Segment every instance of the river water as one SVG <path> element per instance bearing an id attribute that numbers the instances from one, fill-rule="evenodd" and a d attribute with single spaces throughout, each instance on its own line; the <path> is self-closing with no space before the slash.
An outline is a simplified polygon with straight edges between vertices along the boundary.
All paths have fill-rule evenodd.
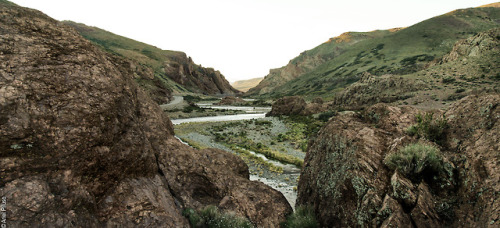
<path id="1" fill-rule="evenodd" d="M 181 119 L 174 119 L 170 121 L 175 125 L 183 123 L 202 122 L 216 122 L 231 121 L 264 118 L 267 112 L 272 109 L 269 107 L 252 107 L 230 106 L 217 106 L 210 104 L 197 104 L 199 107 L 206 108 L 233 110 L 238 110 L 247 112 L 247 114 L 242 114 L 218 116 L 200 117 Z M 294 190 L 294 186 L 282 181 L 263 177 L 256 175 L 250 175 L 250 180 L 255 181 L 260 181 L 269 186 L 281 192 L 289 202 L 293 208 L 296 202 L 297 194 Z M 267 158 L 263 155 L 252 151 L 248 151 L 251 153 L 264 159 L 265 160 L 283 168 L 283 175 L 289 175 L 290 177 L 295 179 L 299 177 L 300 173 L 300 169 L 293 165 L 283 163 L 273 160 Z M 184 142 L 178 138 L 182 142 Z"/>

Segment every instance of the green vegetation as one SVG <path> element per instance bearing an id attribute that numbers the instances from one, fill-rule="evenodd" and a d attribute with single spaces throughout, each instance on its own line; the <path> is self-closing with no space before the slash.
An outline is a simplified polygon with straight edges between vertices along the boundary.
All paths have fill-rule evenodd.
<path id="1" fill-rule="evenodd" d="M 248 138 L 246 129 L 238 132 L 232 131 L 226 131 L 226 129 L 231 128 L 238 126 L 244 126 L 244 128 L 249 127 L 249 124 L 253 124 L 255 126 L 255 130 L 267 129 L 272 125 L 272 121 L 262 120 L 248 120 L 243 122 L 229 122 L 224 124 L 218 125 L 211 127 L 210 133 L 214 136 L 216 141 L 225 143 L 229 146 L 235 146 L 249 150 L 263 155 L 267 158 L 286 163 L 295 165 L 298 167 L 303 167 L 303 159 L 284 153 L 274 150 L 270 146 L 260 142 L 256 142 Z M 306 139 L 302 139 L 300 140 L 307 141 Z M 270 143 L 272 146 L 273 142 Z"/>
<path id="2" fill-rule="evenodd" d="M 141 66 L 145 66 L 153 69 L 155 77 L 159 79 L 164 86 L 178 92 L 188 92 L 188 90 L 175 82 L 170 78 L 168 76 L 163 69 L 165 62 L 176 64 L 180 59 L 188 59 L 185 53 L 176 51 L 162 50 L 154 46 L 137 41 L 94 27 L 87 26 L 83 24 L 70 21 L 64 21 L 64 23 L 74 28 L 85 38 L 100 47 L 104 50 L 115 55 L 123 57 L 137 61 Z M 155 84 L 149 84 L 146 88 L 149 86 L 154 88 Z M 142 83 L 148 82 L 147 80 L 143 80 Z"/>
<path id="3" fill-rule="evenodd" d="M 429 140 L 437 143 L 441 145 L 446 136 L 446 130 L 448 127 L 447 120 L 443 114 L 443 117 L 438 119 L 434 119 L 434 113 L 426 113 L 423 115 L 419 113 L 416 117 L 417 124 L 411 126 L 407 129 L 407 133 L 412 136 L 415 135 L 418 137 L 423 137 Z"/>
<path id="4" fill-rule="evenodd" d="M 282 116 L 280 117 L 285 123 L 290 130 L 284 134 L 280 134 L 276 137 L 278 142 L 289 141 L 296 143 L 299 145 L 302 151 L 306 152 L 309 138 L 315 135 L 323 125 L 324 121 L 316 119 L 311 116 L 302 116 L 296 115 L 294 116 Z"/>
<path id="5" fill-rule="evenodd" d="M 207 148 L 206 146 L 202 145 L 195 141 L 184 137 L 180 137 L 181 140 L 186 143 L 190 146 L 197 149 L 203 149 Z"/>
<path id="6" fill-rule="evenodd" d="M 187 102 L 190 103 L 194 103 L 202 101 L 214 101 L 218 100 L 217 98 L 213 98 L 209 97 L 205 98 L 199 96 L 193 95 L 185 95 L 184 97 L 183 95 L 183 99 Z"/>
<path id="7" fill-rule="evenodd" d="M 280 225 L 284 228 L 314 228 L 319 227 L 319 225 L 315 217 L 314 211 L 312 207 L 306 206 L 298 206 L 295 210 L 295 212 L 287 217 L 287 221 Z"/>
<path id="8" fill-rule="evenodd" d="M 261 95 L 261 97 L 278 97 L 294 95 L 302 95 L 310 97 L 322 97 L 329 100 L 349 85 L 359 80 L 361 73 L 366 72 L 379 76 L 384 74 L 407 75 L 420 71 L 430 62 L 441 57 L 451 51 L 453 46 L 457 41 L 498 26 L 495 20 L 500 18 L 500 10 L 496 8 L 471 8 L 455 11 L 429 19 L 404 29 L 387 31 L 378 31 L 363 33 L 347 33 L 322 44 L 315 48 L 304 52 L 292 60 L 290 64 L 311 66 L 303 72 L 305 73 L 294 79 L 283 84 L 276 83 L 277 88 L 272 88 L 269 93 Z M 280 75 L 271 74 L 264 80 L 271 81 L 280 81 Z M 313 58 L 322 59 L 314 64 L 308 63 Z M 448 77 L 442 81 L 447 84 Z M 489 70 L 492 67 L 484 67 Z"/>
<path id="9" fill-rule="evenodd" d="M 337 114 L 335 111 L 326 111 L 328 112 L 320 113 L 318 117 L 318 118 L 320 121 L 327 122 L 329 119 Z"/>
<path id="10" fill-rule="evenodd" d="M 262 158 L 255 155 L 251 153 L 247 150 L 241 148 L 234 145 L 228 145 L 229 148 L 234 151 L 243 158 L 248 158 L 252 160 L 253 162 L 266 166 L 271 172 L 282 173 L 283 173 L 283 168 L 275 165 L 271 163 L 266 161 Z"/>
<path id="11" fill-rule="evenodd" d="M 233 214 L 220 212 L 216 206 L 211 205 L 206 207 L 198 212 L 193 209 L 188 208 L 183 211 L 183 215 L 189 220 L 191 227 L 196 228 L 249 228 L 254 227 L 246 218 L 240 217 Z"/>
<path id="12" fill-rule="evenodd" d="M 273 150 L 268 146 L 261 143 L 256 143 L 250 139 L 249 139 L 242 133 L 225 132 L 223 133 L 214 133 L 216 141 L 223 142 L 230 146 L 237 146 L 257 153 L 262 154 L 268 158 L 290 164 L 294 164 L 298 167 L 303 167 L 303 159 L 302 159 L 286 154 Z"/>
<path id="13" fill-rule="evenodd" d="M 6 0 L 0 0 L 0 4 L 8 5 L 13 6 L 17 6 L 17 4 L 11 2 Z"/>
<path id="14" fill-rule="evenodd" d="M 201 112 L 205 112 L 205 109 L 201 108 L 196 105 L 188 105 L 183 108 L 182 112 L 186 113 L 190 113 L 194 111 Z"/>
<path id="15" fill-rule="evenodd" d="M 414 143 L 416 144 L 411 144 L 403 148 L 399 151 L 394 153 L 388 154 L 384 160 L 384 164 L 388 166 L 390 169 L 395 170 L 412 179 L 421 179 L 424 175 L 431 176 L 439 175 L 441 173 L 445 172 L 445 166 L 441 155 L 439 149 L 434 146 L 418 143 Z"/>

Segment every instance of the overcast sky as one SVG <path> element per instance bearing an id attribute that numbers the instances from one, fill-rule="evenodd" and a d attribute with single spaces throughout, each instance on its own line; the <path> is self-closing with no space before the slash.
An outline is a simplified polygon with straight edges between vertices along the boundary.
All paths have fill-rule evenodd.
<path id="1" fill-rule="evenodd" d="M 495 2 L 494 0 L 349 0 L 342 1 L 330 0 L 140 0 L 42 0 L 11 0 L 19 5 L 37 9 L 58 20 L 70 20 L 101 28 L 120 35 L 153 45 L 162 49 L 182 51 L 193 58 L 194 62 L 206 67 L 212 67 L 221 71 L 229 81 L 233 81 L 266 76 L 270 68 L 278 68 L 287 64 L 289 60 L 305 50 L 311 49 L 333 37 L 348 31 L 368 31 L 410 26 L 423 20 L 461 8 L 474 7 Z"/>

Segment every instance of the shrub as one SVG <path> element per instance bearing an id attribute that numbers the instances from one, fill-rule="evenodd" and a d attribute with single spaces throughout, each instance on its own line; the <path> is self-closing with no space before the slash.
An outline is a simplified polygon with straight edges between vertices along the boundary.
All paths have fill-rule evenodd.
<path id="1" fill-rule="evenodd" d="M 388 166 L 391 170 L 396 170 L 402 174 L 412 179 L 418 179 L 424 175 L 428 175 L 433 176 L 439 174 L 445 170 L 444 163 L 441 155 L 439 149 L 433 146 L 417 143 L 415 144 L 411 144 L 403 148 L 399 151 L 395 153 L 388 154 L 384 160 L 384 164 Z"/>
<path id="2" fill-rule="evenodd" d="M 193 209 L 188 208 L 183 211 L 183 216 L 187 217 L 192 227 L 197 228 L 232 228 L 236 227 L 249 228 L 254 226 L 246 219 L 232 214 L 219 212 L 218 207 L 210 205 L 198 212 Z"/>
<path id="3" fill-rule="evenodd" d="M 448 84 L 456 81 L 456 79 L 452 77 L 446 77 L 442 79 L 442 83 Z"/>
<path id="4" fill-rule="evenodd" d="M 446 130 L 448 126 L 445 116 L 439 119 L 434 119 L 434 113 L 427 113 L 423 115 L 419 114 L 416 115 L 416 120 L 417 124 L 411 126 L 407 129 L 407 133 L 412 136 L 415 135 L 419 137 L 423 137 L 429 140 L 437 143 L 441 145 L 445 137 Z"/>
<path id="5" fill-rule="evenodd" d="M 282 225 L 282 227 L 287 228 L 314 228 L 319 227 L 319 225 L 315 217 L 313 208 L 312 207 L 302 206 L 298 206 L 293 214 L 292 214 L 288 216 L 286 222 L 280 225 Z"/>
<path id="6" fill-rule="evenodd" d="M 332 111 L 326 111 L 328 112 L 321 113 L 318 117 L 318 119 L 324 122 L 327 122 L 331 117 L 336 115 L 336 113 Z"/>

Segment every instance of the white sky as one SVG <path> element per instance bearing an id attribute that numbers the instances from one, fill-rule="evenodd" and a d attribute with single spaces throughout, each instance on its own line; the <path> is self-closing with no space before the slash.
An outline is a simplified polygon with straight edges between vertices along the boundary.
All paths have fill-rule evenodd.
<path id="1" fill-rule="evenodd" d="M 289 60 L 305 50 L 311 49 L 333 37 L 348 31 L 368 31 L 410 26 L 423 20 L 461 8 L 474 7 L 495 2 L 494 0 L 346 0 L 342 1 L 330 0 L 140 0 L 42 0 L 11 0 L 19 5 L 37 9 L 58 20 L 70 20 L 101 28 L 114 33 L 156 46 L 162 49 L 182 51 L 193 58 L 194 62 L 203 66 L 218 69 L 231 82 L 239 80 L 266 76 L 271 68 L 278 68 L 287 64 Z"/>

